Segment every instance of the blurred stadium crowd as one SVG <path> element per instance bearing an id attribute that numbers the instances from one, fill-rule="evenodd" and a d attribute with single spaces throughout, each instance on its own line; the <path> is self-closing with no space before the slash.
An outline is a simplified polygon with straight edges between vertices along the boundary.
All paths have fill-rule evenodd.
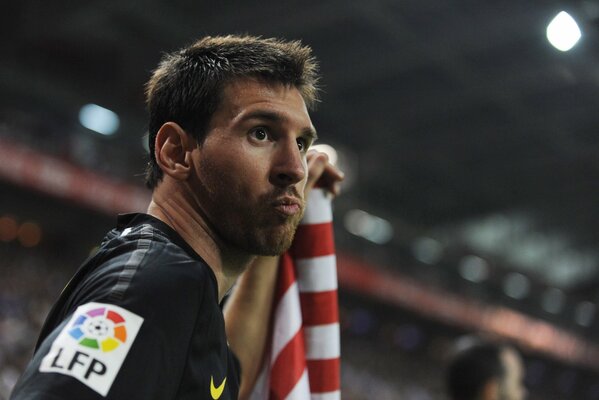
<path id="1" fill-rule="evenodd" d="M 68 278 L 67 272 L 61 268 L 56 268 L 55 264 L 44 255 L 30 251 L 25 251 L 14 243 L 0 243 L 0 256 L 3 261 L 0 271 L 0 398 L 6 399 L 19 376 L 31 356 L 35 342 L 47 313 Z"/>

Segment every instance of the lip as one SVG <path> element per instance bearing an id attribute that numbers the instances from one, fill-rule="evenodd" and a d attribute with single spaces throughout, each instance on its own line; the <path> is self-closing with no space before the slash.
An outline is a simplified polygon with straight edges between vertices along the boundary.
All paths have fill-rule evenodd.
<path id="1" fill-rule="evenodd" d="M 273 204 L 274 208 L 279 212 L 287 216 L 291 216 L 295 215 L 301 211 L 301 203 L 296 197 L 285 196 L 274 201 Z"/>

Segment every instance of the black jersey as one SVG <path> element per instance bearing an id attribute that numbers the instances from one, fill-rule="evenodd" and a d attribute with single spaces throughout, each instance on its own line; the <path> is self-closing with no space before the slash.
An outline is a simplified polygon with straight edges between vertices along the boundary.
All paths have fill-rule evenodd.
<path id="1" fill-rule="evenodd" d="M 118 226 L 106 236 L 99 251 L 84 263 L 66 287 L 44 324 L 33 358 L 13 391 L 12 399 L 193 399 L 224 400 L 237 399 L 240 378 L 238 361 L 228 347 L 222 312 L 218 302 L 217 281 L 211 269 L 171 227 L 145 213 L 120 216 Z"/>

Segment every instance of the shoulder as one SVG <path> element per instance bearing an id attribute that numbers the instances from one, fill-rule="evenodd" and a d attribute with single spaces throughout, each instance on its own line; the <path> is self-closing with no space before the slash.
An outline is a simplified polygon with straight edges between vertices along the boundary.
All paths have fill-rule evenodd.
<path id="1" fill-rule="evenodd" d="M 83 266 L 69 285 L 71 293 L 69 304 L 74 305 L 92 302 L 107 302 L 141 309 L 167 301 L 172 306 L 184 305 L 188 309 L 197 309 L 207 296 L 217 302 L 216 279 L 211 269 L 197 254 L 193 253 L 170 235 L 150 224 L 142 224 L 122 230 L 108 237 L 97 254 Z"/>
<path id="2" fill-rule="evenodd" d="M 104 253 L 102 264 L 113 265 L 122 268 L 132 268 L 157 272 L 181 273 L 186 272 L 203 276 L 208 265 L 196 254 L 191 252 L 184 243 L 177 240 L 161 230 L 149 224 L 143 224 L 132 228 L 127 228 L 118 236 L 107 242 L 103 248 Z M 188 268 L 192 266 L 197 268 Z"/>

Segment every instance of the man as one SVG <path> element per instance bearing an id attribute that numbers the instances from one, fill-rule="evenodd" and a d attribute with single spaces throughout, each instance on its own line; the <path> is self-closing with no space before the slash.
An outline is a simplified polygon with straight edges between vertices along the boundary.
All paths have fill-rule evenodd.
<path id="1" fill-rule="evenodd" d="M 234 399 L 247 397 L 254 384 L 264 349 L 276 274 L 277 257 L 289 247 L 303 213 L 305 193 L 318 181 L 335 194 L 342 174 L 327 162 L 326 155 L 307 151 L 317 136 L 307 111 L 317 100 L 316 65 L 309 48 L 297 43 L 249 36 L 207 37 L 184 49 L 165 56 L 147 85 L 151 158 L 146 179 L 154 194 L 147 214 L 120 215 L 117 227 L 106 236 L 99 251 L 79 269 L 50 313 L 40 336 L 34 356 L 13 393 L 13 399 L 99 399 Z M 238 278 L 245 271 L 227 305 L 226 326 L 219 304 Z"/>
<path id="2" fill-rule="evenodd" d="M 515 349 L 509 346 L 482 342 L 476 342 L 458 351 L 451 361 L 447 371 L 447 386 L 451 400 L 523 400 L 526 396 L 526 390 L 523 383 L 524 375 L 524 370 L 522 361 Z"/>

